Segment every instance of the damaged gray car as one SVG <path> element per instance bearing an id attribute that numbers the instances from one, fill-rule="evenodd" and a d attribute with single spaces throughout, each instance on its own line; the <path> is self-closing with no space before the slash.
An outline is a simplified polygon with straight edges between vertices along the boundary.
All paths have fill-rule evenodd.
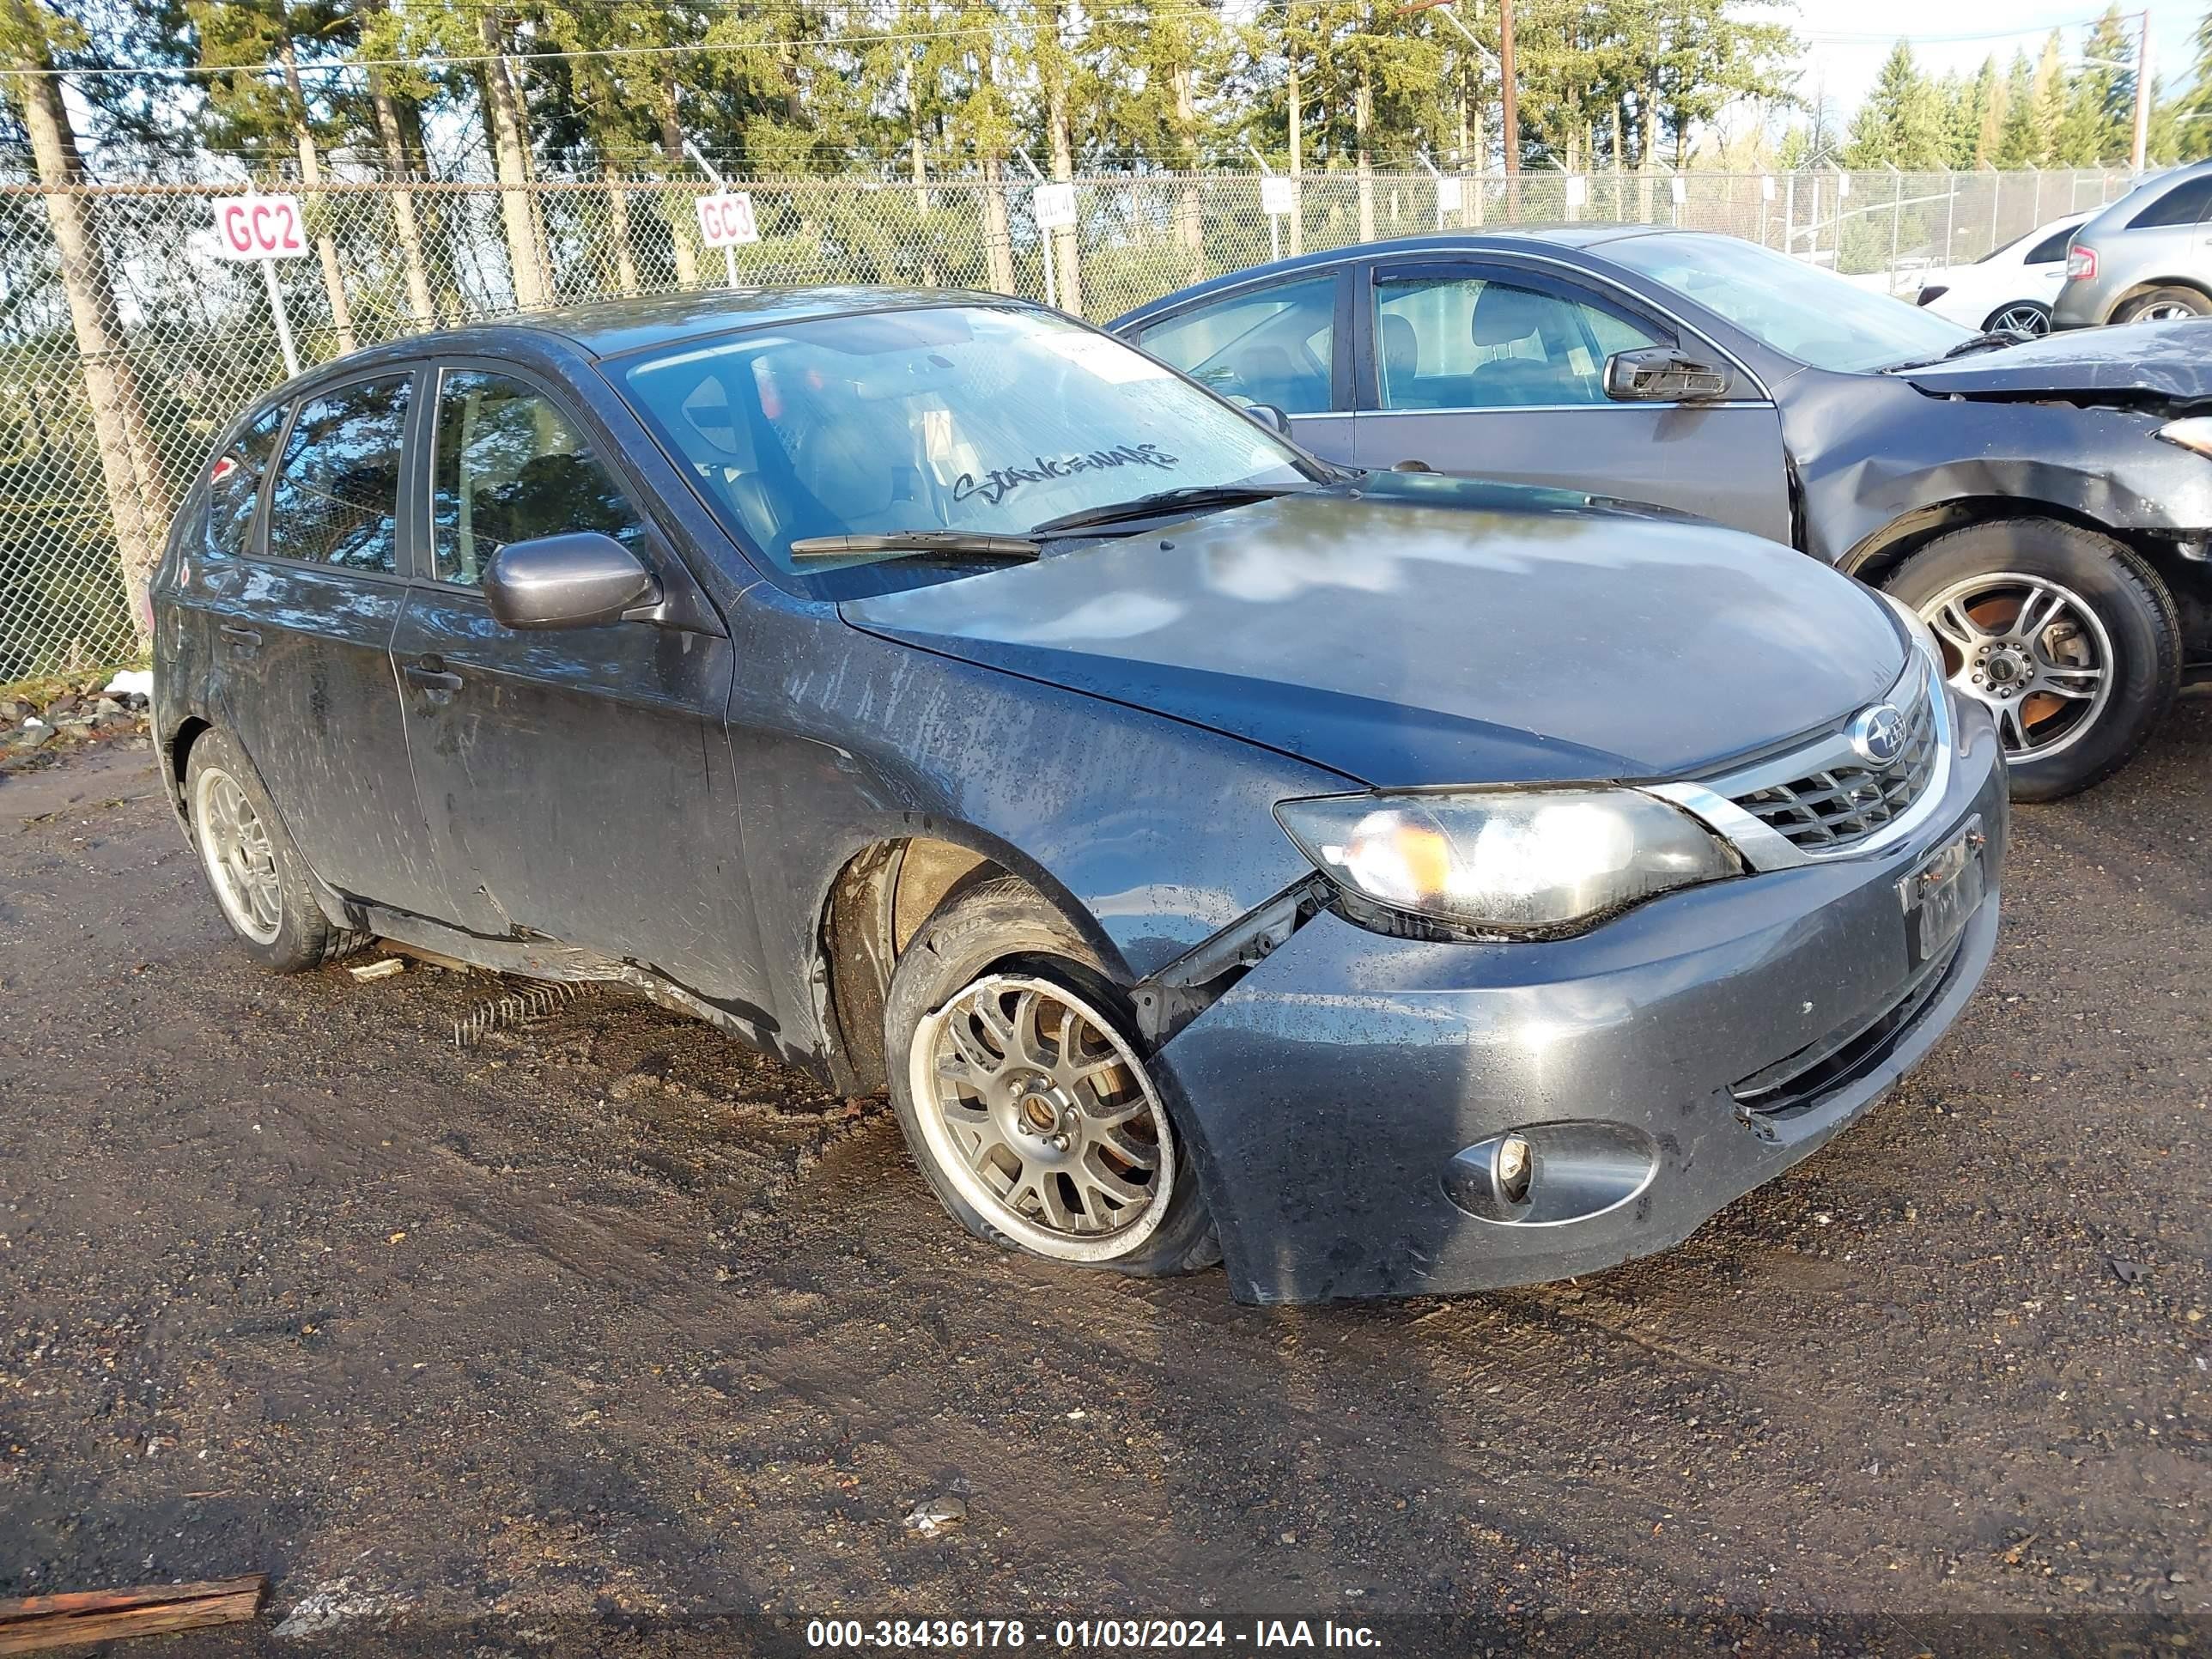
<path id="1" fill-rule="evenodd" d="M 1782 542 L 1905 599 L 1940 638 L 1949 681 L 1999 722 L 2016 799 L 2054 799 L 2108 776 L 2141 744 L 2184 682 L 2212 676 L 2212 324 L 2165 322 L 2036 341 L 1975 332 L 1751 242 L 1720 234 L 1609 224 L 1411 239 L 1339 250 L 1237 273 L 1148 304 L 1109 326 L 1167 363 L 1234 398 L 1282 410 L 1302 443 L 1342 464 L 1520 480 L 1668 506 Z"/>
<path id="2" fill-rule="evenodd" d="M 1844 1129 L 1941 1037 L 1993 952 L 2008 805 L 1992 718 L 1945 683 L 1939 645 L 1910 611 L 1771 543 L 1669 514 L 1598 509 L 1566 493 L 1330 468 L 1132 348 L 1036 307 L 979 295 L 830 290 L 671 297 L 436 334 L 351 356 L 280 389 L 234 426 L 180 513 L 155 583 L 156 734 L 180 818 L 237 939 L 270 969 L 309 969 L 381 936 L 507 972 L 625 982 L 860 1095 L 885 1090 L 930 1192 L 975 1236 L 1077 1267 L 1155 1275 L 1225 1261 L 1238 1296 L 1273 1302 L 1469 1289 L 1591 1272 L 1669 1244 Z"/>

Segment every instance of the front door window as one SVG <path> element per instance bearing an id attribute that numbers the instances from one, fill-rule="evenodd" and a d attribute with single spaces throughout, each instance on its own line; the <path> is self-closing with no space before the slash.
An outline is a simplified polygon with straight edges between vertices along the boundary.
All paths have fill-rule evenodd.
<path id="1" fill-rule="evenodd" d="M 1659 344 L 1657 335 L 1612 309 L 1534 286 L 1473 275 L 1380 279 L 1376 286 L 1376 365 L 1380 407 L 1391 410 L 1441 410 L 1599 404 L 1606 401 L 1603 381 L 1605 359 L 1615 352 Z"/>
<path id="2" fill-rule="evenodd" d="M 543 394 L 513 377 L 472 370 L 450 370 L 443 375 L 439 398 L 434 506 L 434 571 L 441 581 L 475 586 L 498 550 L 511 543 L 574 532 L 602 532 L 638 552 L 644 528 L 609 471 L 593 455 L 580 426 Z"/>

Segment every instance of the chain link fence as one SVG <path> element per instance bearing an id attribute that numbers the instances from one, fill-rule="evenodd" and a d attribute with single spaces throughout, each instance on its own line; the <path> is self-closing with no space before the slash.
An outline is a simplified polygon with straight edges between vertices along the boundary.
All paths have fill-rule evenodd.
<path id="1" fill-rule="evenodd" d="M 308 252 L 274 264 L 276 285 L 302 367 L 422 329 L 553 304 L 699 286 L 862 283 L 961 287 L 1042 298 L 1097 321 L 1188 283 L 1279 257 L 1417 233 L 1583 220 L 1662 223 L 1732 233 L 1904 294 L 1928 266 L 1972 260 L 2062 214 L 2110 201 L 2130 183 L 2123 169 L 2065 173 L 1493 175 L 1330 172 L 1296 179 L 1290 214 L 1266 213 L 1259 175 L 1152 175 L 1078 179 L 1074 226 L 1040 234 L 1031 216 L 1030 181 L 884 177 L 748 183 L 763 240 L 725 254 L 702 245 L 692 204 L 706 187 L 692 177 L 542 179 L 514 191 L 490 183 L 347 180 L 303 195 Z M 222 424 L 287 373 L 263 268 L 217 257 L 212 204 L 240 185 L 84 185 L 61 190 L 0 180 L 0 682 L 123 659 L 139 647 L 131 597 L 156 555 L 170 515 Z"/>

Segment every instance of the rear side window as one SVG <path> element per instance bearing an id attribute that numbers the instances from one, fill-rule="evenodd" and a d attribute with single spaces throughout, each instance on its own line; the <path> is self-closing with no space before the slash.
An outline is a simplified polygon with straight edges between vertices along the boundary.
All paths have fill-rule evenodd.
<path id="1" fill-rule="evenodd" d="M 2048 264 L 2063 261 L 2067 254 L 2071 238 L 2078 226 L 2069 225 L 2041 240 L 2026 254 L 2022 263 L 2029 264 Z"/>
<path id="2" fill-rule="evenodd" d="M 267 548 L 272 556 L 382 573 L 396 572 L 396 517 L 402 444 L 411 376 L 404 374 L 356 382 L 320 395 L 303 404 L 291 431 L 270 495 Z"/>
<path id="3" fill-rule="evenodd" d="M 289 407 L 281 404 L 258 416 L 242 431 L 234 443 L 217 457 L 210 467 L 206 543 L 209 553 L 236 557 L 247 551 L 261 487 Z"/>
<path id="4" fill-rule="evenodd" d="M 2212 209 L 2212 173 L 2185 180 L 2141 210 L 2129 222 L 2129 228 L 2179 226 L 2197 223 L 2207 216 L 2208 209 Z"/>
<path id="5" fill-rule="evenodd" d="M 602 532 L 636 551 L 644 528 L 608 470 L 594 457 L 580 427 L 544 396 L 522 382 L 495 374 L 453 369 L 443 374 L 439 400 L 434 508 L 435 575 L 440 581 L 477 585 L 486 565 L 507 544 L 574 532 Z"/>

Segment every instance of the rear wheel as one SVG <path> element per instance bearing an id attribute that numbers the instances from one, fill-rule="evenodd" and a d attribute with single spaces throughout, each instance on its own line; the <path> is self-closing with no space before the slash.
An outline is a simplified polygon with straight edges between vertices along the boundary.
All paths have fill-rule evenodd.
<path id="1" fill-rule="evenodd" d="M 1984 332 L 2009 331 L 2030 337 L 2039 337 L 2048 333 L 2051 322 L 2051 308 L 2037 301 L 2020 301 L 2002 306 L 1984 320 Z"/>
<path id="2" fill-rule="evenodd" d="M 1073 929 L 1023 883 L 1004 878 L 981 883 L 950 902 L 920 931 L 895 970 L 884 1012 L 890 1095 L 910 1150 L 946 1212 L 979 1237 L 1048 1259 L 1133 1275 L 1160 1276 L 1211 1265 L 1220 1255 L 1194 1174 L 1145 1059 L 1130 1039 L 1121 997 Z"/>
<path id="3" fill-rule="evenodd" d="M 1977 525 L 1936 538 L 1908 560 L 1884 586 L 1916 610 L 1939 639 L 1952 687 L 1991 710 L 2009 764 L 2012 796 L 2021 800 L 2050 800 L 2082 790 L 2117 769 L 2141 744 L 2175 696 L 2180 672 L 2180 629 L 2172 599 L 2155 571 L 2130 549 L 2114 540 L 2051 519 L 2024 519 Z"/>
<path id="4" fill-rule="evenodd" d="M 309 969 L 362 947 L 372 936 L 332 927 L 313 896 L 308 872 L 252 765 L 234 739 L 222 731 L 207 731 L 193 741 L 187 757 L 185 800 L 204 871 L 224 916 L 249 954 L 277 972 Z"/>
<path id="5" fill-rule="evenodd" d="M 2212 314 L 2212 297 L 2193 289 L 2180 287 L 2160 287 L 2133 296 L 2118 307 L 2112 320 L 2118 323 L 2183 319 Z"/>

